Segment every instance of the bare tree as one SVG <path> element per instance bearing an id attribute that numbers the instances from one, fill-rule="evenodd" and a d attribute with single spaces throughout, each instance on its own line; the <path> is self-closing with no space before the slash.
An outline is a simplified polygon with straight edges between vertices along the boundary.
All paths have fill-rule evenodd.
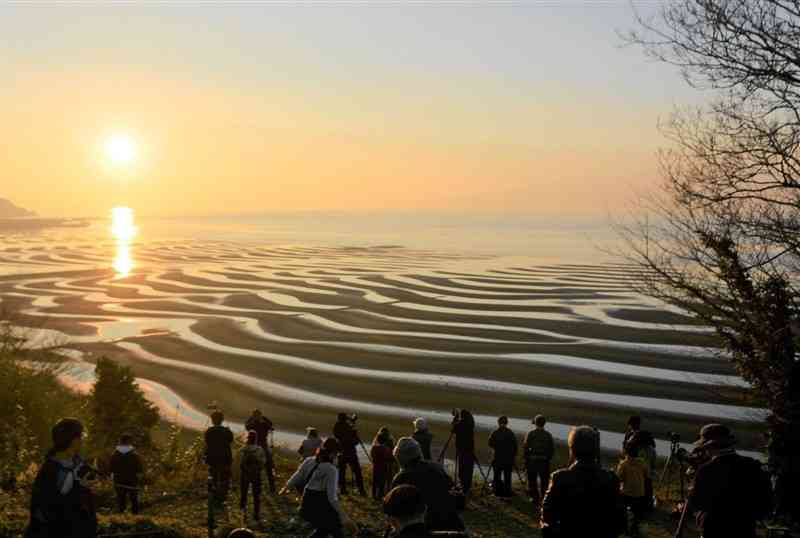
<path id="1" fill-rule="evenodd" d="M 637 14 L 638 29 L 625 36 L 629 43 L 640 45 L 652 58 L 678 66 L 688 83 L 711 95 L 708 106 L 675 112 L 663 127 L 671 145 L 659 155 L 664 180 L 660 189 L 641 201 L 633 221 L 620 227 L 630 259 L 641 268 L 639 276 L 644 292 L 686 309 L 714 327 L 739 374 L 751 384 L 753 397 L 772 411 L 767 423 L 771 439 L 770 461 L 778 478 L 779 497 L 786 501 L 799 497 L 800 473 L 800 364 L 798 360 L 800 247 L 800 0 L 673 0 L 665 3 L 649 20 Z M 797 502 L 791 507 L 779 501 L 778 510 L 794 509 L 796 518 Z"/>

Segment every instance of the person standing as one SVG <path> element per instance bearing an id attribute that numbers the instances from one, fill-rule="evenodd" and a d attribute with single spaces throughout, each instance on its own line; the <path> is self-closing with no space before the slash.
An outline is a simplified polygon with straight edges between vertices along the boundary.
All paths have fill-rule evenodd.
<path id="1" fill-rule="evenodd" d="M 304 459 L 315 455 L 317 450 L 321 446 L 322 442 L 319 436 L 317 429 L 312 427 L 307 427 L 306 430 L 307 434 L 306 438 L 302 441 L 297 453 Z"/>
<path id="2" fill-rule="evenodd" d="M 655 439 L 652 434 L 648 431 L 640 429 L 642 420 L 640 416 L 632 416 L 628 418 L 626 431 L 623 442 L 622 453 L 624 457 L 628 446 L 635 446 L 640 458 L 647 464 L 648 472 L 645 482 L 645 494 L 642 503 L 642 511 L 646 512 L 652 510 L 654 503 L 654 494 L 652 477 L 655 473 L 656 457 L 656 446 Z"/>
<path id="3" fill-rule="evenodd" d="M 88 475 L 91 471 L 84 463 L 80 455 L 83 436 L 83 425 L 75 418 L 66 418 L 61 420 L 51 429 L 52 446 L 38 472 L 33 485 L 30 507 L 30 521 L 25 533 L 25 538 L 83 538 L 97 536 L 97 520 L 92 493 L 86 485 Z"/>
<path id="4" fill-rule="evenodd" d="M 261 474 L 266 462 L 266 456 L 264 450 L 258 443 L 258 434 L 253 430 L 247 431 L 247 442 L 241 449 L 239 454 L 240 458 L 240 507 L 243 514 L 246 518 L 247 510 L 248 494 L 250 489 L 252 489 L 254 511 L 254 519 L 260 522 L 260 511 L 262 484 Z"/>
<path id="5" fill-rule="evenodd" d="M 393 444 L 388 428 L 382 427 L 378 432 L 372 443 L 371 452 L 371 456 L 373 467 L 372 495 L 374 500 L 381 500 L 386 492 L 387 486 L 390 484 L 392 476 L 392 467 L 394 462 L 393 449 Z"/>
<path id="6" fill-rule="evenodd" d="M 221 411 L 217 410 L 211 414 L 212 426 L 205 431 L 205 461 L 209 468 L 209 475 L 212 481 L 214 492 L 214 499 L 217 504 L 221 504 L 226 501 L 229 493 L 233 458 L 231 446 L 234 440 L 233 434 L 229 428 L 222 425 L 225 416 Z"/>
<path id="7" fill-rule="evenodd" d="M 269 442 L 269 437 L 274 429 L 273 422 L 262 414 L 259 409 L 255 409 L 245 424 L 245 428 L 249 431 L 255 431 L 258 439 L 257 443 L 263 450 L 266 458 L 264 467 L 272 494 L 276 492 L 273 455 Z"/>
<path id="8" fill-rule="evenodd" d="M 495 495 L 502 498 L 507 498 L 512 496 L 512 473 L 515 463 L 518 450 L 518 444 L 516 436 L 508 427 L 508 419 L 505 415 L 498 418 L 498 428 L 490 434 L 488 441 L 489 447 L 493 450 L 494 456 L 492 461 L 494 476 L 493 486 Z"/>
<path id="9" fill-rule="evenodd" d="M 757 460 L 737 454 L 735 450 L 736 440 L 727 427 L 720 424 L 708 424 L 702 428 L 696 445 L 710 460 L 698 468 L 695 475 L 694 484 L 688 500 L 689 506 L 695 513 L 704 538 L 720 538 L 724 537 L 751 538 L 756 537 L 756 523 L 769 515 L 772 508 L 772 490 L 770 478 Z"/>
<path id="10" fill-rule="evenodd" d="M 452 430 L 455 436 L 456 452 L 456 462 L 458 469 L 458 479 L 464 495 L 468 495 L 471 490 L 473 481 L 475 461 L 475 422 L 471 413 L 467 409 L 463 409 L 454 413 L 454 419 L 452 425 Z"/>
<path id="11" fill-rule="evenodd" d="M 119 513 L 124 513 L 127 507 L 127 501 L 130 499 L 132 514 L 139 514 L 139 479 L 143 472 L 143 464 L 133 445 L 133 437 L 128 434 L 123 434 L 110 460 L 110 468 L 113 478 L 117 501 L 117 508 Z"/>
<path id="12" fill-rule="evenodd" d="M 341 453 L 338 458 L 339 476 L 338 474 L 340 492 L 347 495 L 347 486 L 346 471 L 349 465 L 355 478 L 357 488 L 361 496 L 366 496 L 366 492 L 364 486 L 362 472 L 357 452 L 357 448 L 361 443 L 358 433 L 354 425 L 355 418 L 348 417 L 345 413 L 339 413 L 337 421 L 333 428 L 333 434 L 341 448 Z"/>
<path id="13" fill-rule="evenodd" d="M 545 428 L 547 418 L 542 415 L 538 415 L 533 419 L 534 428 L 526 435 L 523 446 L 523 450 L 526 464 L 529 496 L 534 504 L 538 505 L 543 498 L 549 483 L 551 463 L 555 450 L 554 440 L 551 434 Z"/>
<path id="14" fill-rule="evenodd" d="M 420 445 L 424 459 L 428 460 L 432 460 L 431 449 L 433 437 L 432 433 L 429 430 L 427 422 L 425 419 L 420 417 L 415 419 L 413 423 L 414 427 L 412 438 L 416 440 Z"/>
<path id="15" fill-rule="evenodd" d="M 614 473 L 601 468 L 598 462 L 599 456 L 599 433 L 591 426 L 579 426 L 571 430 L 568 439 L 571 465 L 552 474 L 550 484 L 542 502 L 540 522 L 543 537 L 576 538 L 590 537 L 597 538 L 615 538 L 624 532 L 626 524 L 626 513 L 620 490 L 620 481 Z"/>
<path id="16" fill-rule="evenodd" d="M 649 473 L 646 462 L 638 458 L 638 446 L 630 442 L 626 447 L 626 455 L 617 468 L 617 475 L 620 479 L 623 501 L 632 514 L 632 521 L 628 529 L 629 536 L 639 536 L 639 524 L 643 516 L 645 505 L 645 481 Z"/>

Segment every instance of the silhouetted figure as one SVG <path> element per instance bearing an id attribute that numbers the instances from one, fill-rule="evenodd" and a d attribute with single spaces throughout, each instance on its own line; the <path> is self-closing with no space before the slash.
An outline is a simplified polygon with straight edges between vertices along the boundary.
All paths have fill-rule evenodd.
<path id="1" fill-rule="evenodd" d="M 143 473 L 143 464 L 133 445 L 133 439 L 131 435 L 125 434 L 120 437 L 120 441 L 113 454 L 110 461 L 110 470 L 112 474 L 116 495 L 118 512 L 124 513 L 127 507 L 128 500 L 130 499 L 132 514 L 139 514 L 139 493 L 140 477 Z"/>
<path id="2" fill-rule="evenodd" d="M 372 495 L 374 500 L 381 500 L 385 494 L 392 478 L 392 467 L 394 462 L 393 449 L 393 441 L 387 427 L 381 427 L 373 441 L 370 453 L 373 467 Z"/>
<path id="3" fill-rule="evenodd" d="M 26 538 L 83 538 L 97 536 L 97 521 L 92 493 L 85 483 L 92 471 L 84 463 L 80 455 L 83 435 L 83 426 L 77 419 L 67 418 L 59 421 L 52 429 L 52 446 L 39 470 L 33 485 L 30 509 L 30 521 L 25 533 Z"/>
<path id="4" fill-rule="evenodd" d="M 640 458 L 647 464 L 648 472 L 645 483 L 645 494 L 642 503 L 642 511 L 646 512 L 652 509 L 654 504 L 654 499 L 653 482 L 652 477 L 655 472 L 656 458 L 656 446 L 655 439 L 650 432 L 641 429 L 641 417 L 637 416 L 630 416 L 627 422 L 626 432 L 624 437 L 622 454 L 626 454 L 626 447 L 633 446 L 637 449 Z"/>
<path id="5" fill-rule="evenodd" d="M 214 490 L 215 502 L 221 504 L 225 502 L 229 493 L 233 458 L 231 446 L 234 440 L 233 434 L 229 428 L 222 425 L 224 418 L 223 412 L 215 411 L 211 416 L 213 426 L 207 429 L 205 433 L 205 461 L 209 468 L 209 476 L 211 477 Z"/>
<path id="6" fill-rule="evenodd" d="M 306 438 L 302 441 L 297 453 L 304 459 L 315 455 L 317 450 L 322 445 L 322 440 L 319 436 L 317 429 L 312 427 L 307 427 L 306 430 L 307 434 Z"/>
<path id="7" fill-rule="evenodd" d="M 420 445 L 424 459 L 428 460 L 432 460 L 431 449 L 433 437 L 432 433 L 429 430 L 427 422 L 424 418 L 418 418 L 413 421 L 414 431 L 412 436 Z"/>
<path id="8" fill-rule="evenodd" d="M 337 440 L 341 449 L 338 462 L 339 472 L 339 485 L 341 494 L 347 494 L 347 482 L 346 475 L 347 467 L 350 467 L 355 478 L 356 484 L 360 495 L 365 496 L 366 492 L 364 486 L 362 472 L 357 452 L 357 448 L 361 442 L 354 424 L 354 417 L 349 417 L 344 413 L 339 413 L 337 421 L 333 428 L 333 435 Z"/>
<path id="9" fill-rule="evenodd" d="M 269 437 L 274 428 L 273 422 L 267 418 L 263 416 L 260 410 L 255 409 L 246 423 L 245 426 L 248 431 L 255 431 L 258 439 L 257 443 L 263 450 L 266 458 L 264 467 L 267 477 L 271 492 L 276 493 L 273 456 L 269 441 Z"/>
<path id="10" fill-rule="evenodd" d="M 625 505 L 632 513 L 632 521 L 627 533 L 631 536 L 637 536 L 639 531 L 639 524 L 644 514 L 646 506 L 646 493 L 645 482 L 649 474 L 646 462 L 638 458 L 638 447 L 631 442 L 626 448 L 626 454 L 623 460 L 618 464 L 617 473 L 621 483 L 621 491 Z"/>
<path id="11" fill-rule="evenodd" d="M 735 450 L 735 439 L 728 428 L 719 424 L 708 424 L 701 429 L 697 447 L 703 450 L 710 459 L 706 464 L 700 466 L 695 475 L 694 486 L 689 497 L 689 506 L 695 511 L 698 525 L 702 530 L 703 538 L 752 538 L 756 536 L 756 523 L 769 515 L 772 508 L 772 489 L 769 476 L 762 469 L 760 463 L 753 459 L 738 455 Z"/>
<path id="12" fill-rule="evenodd" d="M 464 529 L 464 525 L 458 513 L 456 502 L 451 493 L 454 487 L 454 483 L 441 464 L 423 459 L 420 446 L 413 438 L 405 437 L 398 440 L 394 453 L 396 459 L 402 468 L 392 481 L 392 488 L 404 485 L 411 485 L 417 488 L 427 507 L 427 511 L 425 520 L 429 530 L 450 531 L 460 531 Z"/>
<path id="13" fill-rule="evenodd" d="M 476 459 L 475 454 L 475 422 L 471 413 L 467 410 L 463 409 L 455 415 L 452 426 L 455 435 L 456 453 L 456 461 L 458 468 L 458 479 L 460 483 L 464 494 L 468 496 L 472 486 Z"/>
<path id="14" fill-rule="evenodd" d="M 545 429 L 546 419 L 543 415 L 537 415 L 533 421 L 535 427 L 526 436 L 523 446 L 525 461 L 527 470 L 528 492 L 534 504 L 539 504 L 543 498 L 549 484 L 551 463 L 555 450 L 555 445 L 552 435 Z"/>
<path id="15" fill-rule="evenodd" d="M 419 489 L 411 485 L 401 485 L 391 490 L 383 499 L 383 511 L 387 515 L 390 527 L 394 530 L 396 536 L 402 538 L 429 538 L 436 537 L 467 538 L 467 535 L 461 532 L 452 532 L 432 531 L 428 530 L 425 523 L 426 517 L 426 506 L 425 501 Z"/>
<path id="16" fill-rule="evenodd" d="M 541 515 L 542 534 L 545 538 L 556 536 L 560 538 L 617 538 L 626 528 L 626 511 L 620 492 L 620 482 L 614 473 L 601 468 L 598 462 L 599 454 L 599 433 L 589 426 L 578 426 L 569 433 L 568 444 L 572 463 L 568 468 L 560 469 L 553 474 L 542 504 Z"/>
<path id="17" fill-rule="evenodd" d="M 262 482 L 261 474 L 266 464 L 266 456 L 263 448 L 257 444 L 258 440 L 258 433 L 250 429 L 247 434 L 247 442 L 240 450 L 240 507 L 242 512 L 246 517 L 248 500 L 248 493 L 252 488 L 254 510 L 253 511 L 255 520 L 259 521 L 260 517 Z"/>
<path id="18" fill-rule="evenodd" d="M 508 427 L 508 419 L 505 415 L 498 418 L 498 428 L 489 435 L 488 444 L 493 451 L 494 455 L 492 463 L 493 467 L 494 477 L 493 487 L 496 496 L 506 498 L 512 496 L 512 476 L 518 450 L 518 444 L 516 436 Z"/>

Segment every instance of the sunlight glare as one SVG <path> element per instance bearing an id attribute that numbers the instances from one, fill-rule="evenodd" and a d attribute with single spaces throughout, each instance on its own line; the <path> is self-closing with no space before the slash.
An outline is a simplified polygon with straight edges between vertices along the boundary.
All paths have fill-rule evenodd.
<path id="1" fill-rule="evenodd" d="M 115 135 L 108 139 L 105 145 L 105 153 L 110 162 L 116 165 L 126 165 L 134 162 L 137 155 L 137 147 L 135 141 L 130 137 L 126 135 Z"/>
<path id="2" fill-rule="evenodd" d="M 120 277 L 129 275 L 135 266 L 132 254 L 131 243 L 139 231 L 134 222 L 134 213 L 132 209 L 127 207 L 116 207 L 111 210 L 111 233 L 116 241 L 116 254 L 112 266 Z"/>

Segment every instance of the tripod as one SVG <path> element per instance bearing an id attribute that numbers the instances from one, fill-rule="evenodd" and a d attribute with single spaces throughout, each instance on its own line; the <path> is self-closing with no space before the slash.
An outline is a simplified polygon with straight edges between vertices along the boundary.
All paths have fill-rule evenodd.
<path id="1" fill-rule="evenodd" d="M 670 453 L 666 461 L 659 480 L 659 489 L 663 486 L 665 479 L 670 471 L 675 470 L 676 466 L 679 474 L 679 499 L 686 499 L 686 486 L 685 482 L 686 470 L 686 466 L 684 460 L 685 451 L 680 448 L 680 437 L 673 434 L 671 438 Z M 665 499 L 669 498 L 667 492 L 664 493 Z"/>

